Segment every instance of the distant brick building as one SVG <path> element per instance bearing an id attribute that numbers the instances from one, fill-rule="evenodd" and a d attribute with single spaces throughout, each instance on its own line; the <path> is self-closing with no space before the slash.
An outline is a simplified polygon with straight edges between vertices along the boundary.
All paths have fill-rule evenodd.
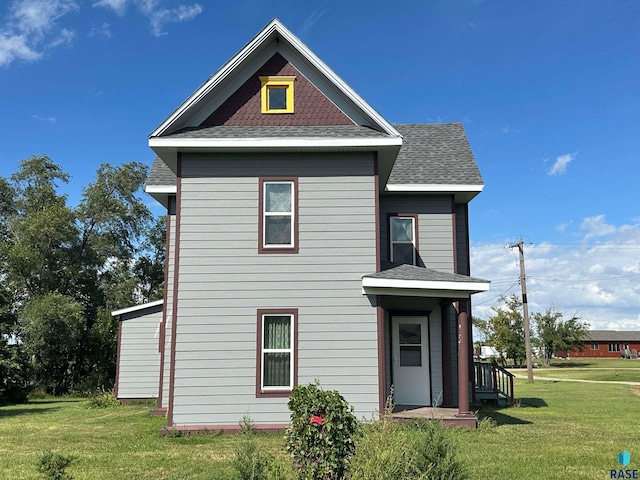
<path id="1" fill-rule="evenodd" d="M 569 352 L 557 351 L 555 355 L 563 358 L 568 357 L 572 358 L 576 357 L 583 358 L 617 358 L 625 356 L 625 353 L 632 355 L 635 349 L 636 355 L 640 352 L 640 331 L 589 330 L 588 336 L 584 340 L 584 350 L 582 351 L 576 348 Z"/>

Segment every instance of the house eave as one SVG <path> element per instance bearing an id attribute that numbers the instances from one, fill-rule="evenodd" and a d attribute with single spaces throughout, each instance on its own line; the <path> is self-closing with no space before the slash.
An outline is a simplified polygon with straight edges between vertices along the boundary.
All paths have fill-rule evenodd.
<path id="1" fill-rule="evenodd" d="M 466 203 L 470 201 L 476 196 L 483 191 L 485 185 L 479 184 L 472 184 L 468 185 L 462 184 L 392 184 L 388 183 L 385 188 L 385 192 L 392 193 L 408 193 L 431 194 L 449 194 L 455 196 L 456 202 L 461 203 Z"/>
<path id="2" fill-rule="evenodd" d="M 316 149 L 367 148 L 372 149 L 390 147 L 395 147 L 399 149 L 402 145 L 401 137 L 377 138 L 295 138 L 274 138 L 270 137 L 260 138 L 230 138 L 226 139 L 214 138 L 187 138 L 153 137 L 149 139 L 149 145 L 157 154 L 163 150 L 178 151 L 214 151 L 222 149 L 280 149 L 284 150 L 299 149 Z"/>
<path id="3" fill-rule="evenodd" d="M 407 280 L 376 278 L 362 277 L 362 294 L 373 295 L 404 296 L 441 298 L 468 298 L 473 294 L 488 291 L 490 286 L 490 282 L 461 282 L 439 281 Z"/>
<path id="4" fill-rule="evenodd" d="M 112 316 L 117 316 L 138 311 L 154 307 L 160 305 L 164 303 L 163 299 L 143 304 L 130 307 L 110 312 Z"/>

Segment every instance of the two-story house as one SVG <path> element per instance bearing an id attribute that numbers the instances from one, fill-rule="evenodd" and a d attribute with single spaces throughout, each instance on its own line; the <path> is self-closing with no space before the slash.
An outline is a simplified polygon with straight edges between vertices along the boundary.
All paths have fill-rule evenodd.
<path id="1" fill-rule="evenodd" d="M 391 125 L 277 20 L 272 21 L 152 132 L 148 144 L 157 155 L 145 190 L 167 208 L 167 246 L 164 299 L 159 334 L 158 410 L 167 412 L 168 430 L 234 430 L 243 416 L 250 416 L 258 429 L 280 429 L 289 422 L 287 403 L 292 387 L 318 381 L 324 389 L 337 389 L 354 406 L 357 416 L 369 418 L 382 409 L 393 385 L 396 405 L 459 406 L 453 423 L 475 426 L 476 420 L 469 410 L 471 357 L 470 295 L 488 289 L 490 282 L 470 277 L 467 203 L 483 190 L 483 182 L 461 124 Z"/>

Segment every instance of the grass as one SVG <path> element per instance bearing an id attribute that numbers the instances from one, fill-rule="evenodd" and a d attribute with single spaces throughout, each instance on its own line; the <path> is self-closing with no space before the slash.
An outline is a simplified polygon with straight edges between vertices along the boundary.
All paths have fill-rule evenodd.
<path id="1" fill-rule="evenodd" d="M 470 478 L 495 479 L 580 479 L 609 478 L 609 470 L 617 468 L 617 453 L 625 449 L 631 452 L 632 462 L 628 468 L 638 468 L 634 460 L 640 452 L 640 438 L 637 434 L 637 413 L 640 407 L 640 388 L 631 385 L 558 382 L 537 379 L 531 386 L 524 380 L 516 379 L 517 407 L 499 409 L 486 407 L 478 415 L 492 419 L 481 421 L 479 430 L 456 432 L 462 458 L 469 468 Z M 0 479 L 22 480 L 44 478 L 37 471 L 36 461 L 47 450 L 76 458 L 67 470 L 76 479 L 235 479 L 231 463 L 237 438 L 232 436 L 160 437 L 158 432 L 165 422 L 163 417 L 149 416 L 149 405 L 136 405 L 98 409 L 87 409 L 86 400 L 73 398 L 53 399 L 32 400 L 29 404 L 0 407 Z M 274 453 L 281 452 L 284 441 L 282 435 L 256 435 L 259 449 Z"/>
<path id="2" fill-rule="evenodd" d="M 26 405 L 0 407 L 0 480 L 42 479 L 36 464 L 40 456 L 47 450 L 76 458 L 66 471 L 77 480 L 90 479 L 150 479 L 157 480 L 192 479 L 235 479 L 231 464 L 236 438 L 232 436 L 162 437 L 157 432 L 167 422 L 164 417 L 150 416 L 148 405 L 121 406 L 103 409 L 88 409 L 86 399 L 66 398 L 51 398 L 31 401 Z M 282 437 L 273 435 L 256 435 L 260 448 L 275 452 L 283 445 Z"/>
<path id="3" fill-rule="evenodd" d="M 552 361 L 550 367 L 542 367 L 534 370 L 534 378 L 545 378 L 575 380 L 636 382 L 640 382 L 640 360 L 633 360 L 615 358 L 611 359 L 584 359 L 556 360 Z M 526 375 L 526 369 L 510 369 L 511 371 L 520 375 Z"/>

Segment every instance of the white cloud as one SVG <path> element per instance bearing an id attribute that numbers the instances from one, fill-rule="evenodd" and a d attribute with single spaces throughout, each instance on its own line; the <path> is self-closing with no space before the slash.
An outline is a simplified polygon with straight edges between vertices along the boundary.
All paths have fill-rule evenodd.
<path id="1" fill-rule="evenodd" d="M 111 38 L 112 35 L 109 23 L 104 22 L 101 26 L 96 27 L 94 26 L 90 31 L 88 35 L 91 37 L 98 36 L 102 36 L 107 38 Z"/>
<path id="2" fill-rule="evenodd" d="M 6 23 L 0 27 L 0 66 L 7 66 L 15 60 L 34 61 L 42 58 L 44 51 L 62 45 L 70 44 L 74 36 L 73 31 L 58 26 L 57 21 L 62 17 L 79 9 L 78 4 L 73 0 L 14 0 L 10 6 Z"/>
<path id="3" fill-rule="evenodd" d="M 548 175 L 551 176 L 560 175 L 565 173 L 570 162 L 572 162 L 577 156 L 577 152 L 571 153 L 558 156 L 556 160 L 551 168 L 548 172 Z"/>
<path id="4" fill-rule="evenodd" d="M 31 118 L 37 120 L 46 122 L 51 123 L 55 123 L 56 121 L 56 117 L 52 116 L 49 116 L 47 117 L 36 114 L 32 115 L 31 114 Z"/>
<path id="5" fill-rule="evenodd" d="M 581 230 L 585 231 L 585 239 L 588 239 L 596 237 L 608 236 L 616 232 L 616 227 L 605 222 L 605 215 L 598 215 L 596 216 L 588 217 L 584 218 L 580 226 Z"/>
<path id="6" fill-rule="evenodd" d="M 640 225 L 615 225 L 607 224 L 603 215 L 586 218 L 567 235 L 582 234 L 581 242 L 577 243 L 545 243 L 525 246 L 525 263 L 527 278 L 527 290 L 530 312 L 542 311 L 554 304 L 566 317 L 576 314 L 594 329 L 640 330 L 640 242 Z M 489 245 L 474 245 L 471 249 L 472 276 L 493 280 L 490 291 L 473 296 L 474 314 L 486 319 L 490 314 L 489 310 L 501 293 L 515 293 L 520 295 L 519 268 L 516 255 L 502 244 Z M 593 242 L 594 232 L 599 232 L 598 236 L 607 231 L 606 241 Z"/>
<path id="7" fill-rule="evenodd" d="M 299 35 L 302 37 L 306 36 L 316 23 L 320 19 L 324 13 L 324 5 L 317 8 L 305 19 L 301 28 L 300 27 Z"/>
<path id="8" fill-rule="evenodd" d="M 129 0 L 101 0 L 93 4 L 93 6 L 105 7 L 110 8 L 117 14 L 122 16 L 125 13 Z"/>
<path id="9" fill-rule="evenodd" d="M 166 24 L 171 23 L 177 23 L 189 21 L 193 19 L 203 11 L 203 7 L 196 3 L 191 5 L 182 5 L 172 8 L 165 8 L 161 6 L 160 0 L 100 0 L 92 5 L 95 7 L 103 7 L 112 9 L 118 15 L 124 15 L 129 4 L 133 4 L 137 5 L 138 11 L 148 18 L 151 27 L 151 31 L 154 36 L 161 36 L 167 34 L 163 29 Z"/>
<path id="10" fill-rule="evenodd" d="M 183 5 L 170 9 L 163 9 L 151 10 L 148 14 L 153 35 L 159 36 L 167 34 L 163 30 L 164 25 L 168 23 L 178 23 L 192 20 L 194 18 L 202 12 L 202 7 L 198 4 L 187 6 Z M 151 0 L 147 0 L 145 3 L 153 4 L 153 8 L 155 8 L 157 2 Z"/>
<path id="11" fill-rule="evenodd" d="M 28 45 L 26 36 L 18 34 L 6 34 L 0 33 L 0 66 L 5 66 L 10 64 L 14 59 L 20 59 L 28 61 L 35 61 L 42 57 L 42 53 L 35 50 Z"/>

